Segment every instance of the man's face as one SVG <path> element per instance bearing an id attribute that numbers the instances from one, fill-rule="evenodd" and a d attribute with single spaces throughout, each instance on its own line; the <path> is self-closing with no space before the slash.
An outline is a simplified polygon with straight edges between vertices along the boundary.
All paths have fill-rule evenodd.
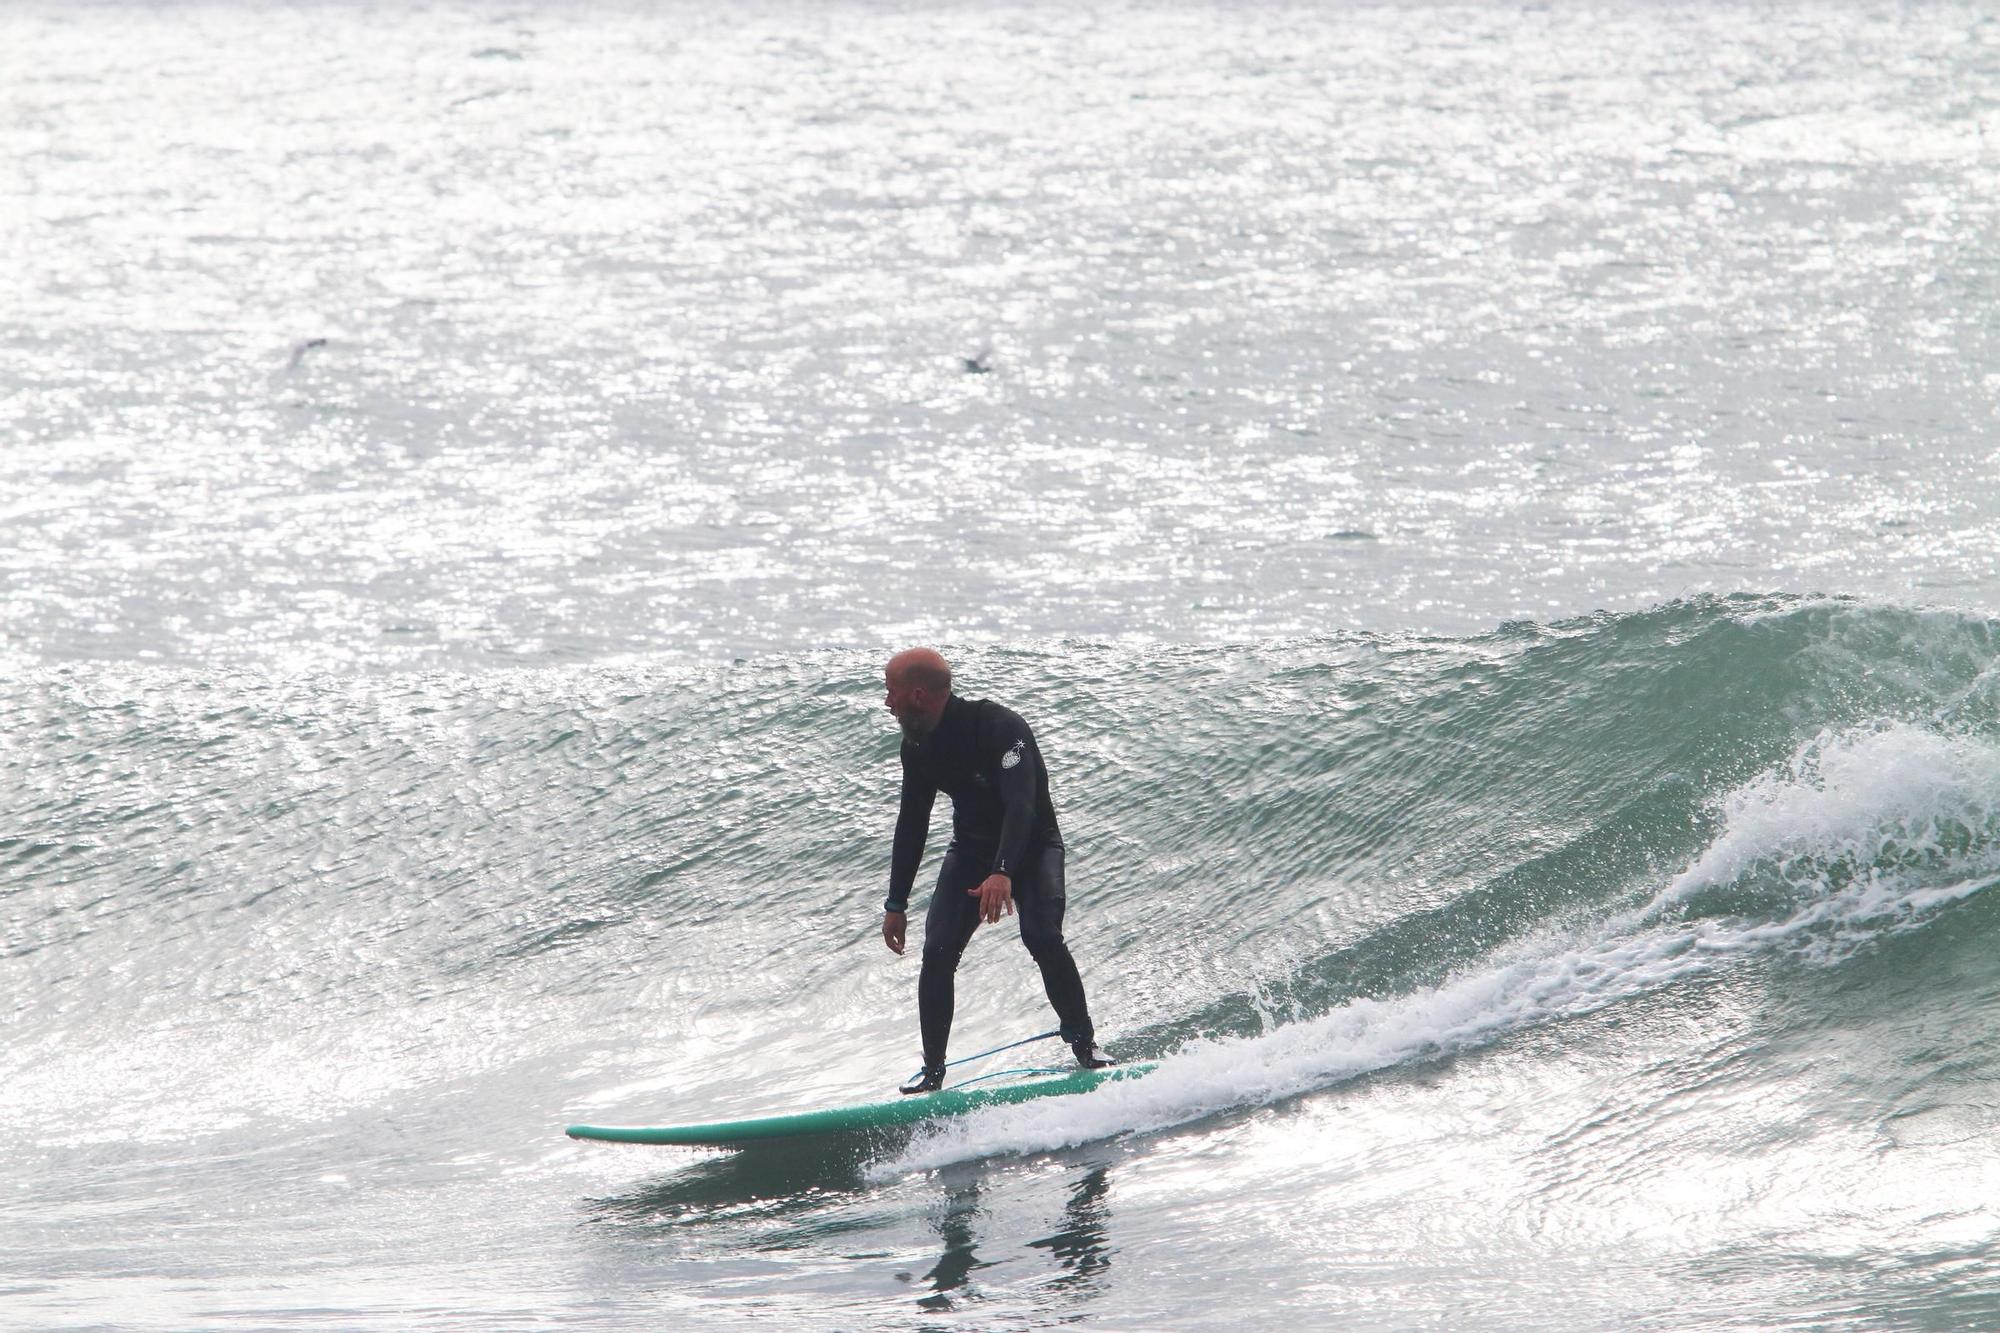
<path id="1" fill-rule="evenodd" d="M 934 728 L 934 722 L 930 714 L 931 693 L 922 686 L 912 684 L 894 672 L 885 672 L 885 705 L 896 718 L 901 729 L 908 738 L 920 740 Z"/>

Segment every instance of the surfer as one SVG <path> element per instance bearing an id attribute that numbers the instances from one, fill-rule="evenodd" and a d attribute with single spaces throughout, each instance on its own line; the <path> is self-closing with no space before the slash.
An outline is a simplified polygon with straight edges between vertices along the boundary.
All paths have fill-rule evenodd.
<path id="1" fill-rule="evenodd" d="M 1080 974 L 1061 934 L 1065 905 L 1064 850 L 1049 793 L 1047 772 L 1030 728 L 1017 714 L 991 701 L 962 699 L 951 692 L 951 669 L 940 653 L 914 647 L 891 657 L 885 670 L 886 704 L 903 731 L 901 804 L 894 834 L 889 891 L 882 928 L 884 942 L 899 956 L 905 951 L 907 902 L 923 852 L 936 793 L 942 789 L 953 798 L 953 832 L 927 912 L 918 992 L 924 1067 L 900 1088 L 903 1093 L 925 1093 L 942 1087 L 946 1049 L 953 1015 L 955 969 L 976 926 L 1018 911 L 1021 939 L 1040 969 L 1047 995 L 1058 1016 L 1062 1037 L 1085 1069 L 1113 1064 L 1096 1046 Z"/>

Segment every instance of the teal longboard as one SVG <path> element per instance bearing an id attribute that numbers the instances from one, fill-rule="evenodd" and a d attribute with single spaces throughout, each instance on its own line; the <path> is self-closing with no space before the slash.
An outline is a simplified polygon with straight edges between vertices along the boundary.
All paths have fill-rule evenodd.
<path id="1" fill-rule="evenodd" d="M 769 1141 L 872 1131 L 910 1125 L 964 1114 L 983 1108 L 1088 1092 L 1108 1082 L 1140 1077 L 1157 1067 L 1151 1063 L 1113 1066 L 1096 1070 L 1026 1070 L 986 1076 L 928 1094 L 899 1096 L 897 1100 L 761 1118 L 664 1127 L 608 1127 L 574 1124 L 565 1131 L 573 1139 L 634 1144 L 734 1147 Z"/>

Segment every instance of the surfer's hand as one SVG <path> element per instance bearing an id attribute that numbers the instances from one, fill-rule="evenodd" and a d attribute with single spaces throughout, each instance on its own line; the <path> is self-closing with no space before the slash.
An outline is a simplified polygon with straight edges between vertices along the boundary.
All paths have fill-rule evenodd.
<path id="1" fill-rule="evenodd" d="M 967 892 L 979 899 L 979 909 L 981 920 L 989 924 L 998 922 L 1004 909 L 1010 916 L 1014 910 L 1011 893 L 1011 879 L 1008 875 L 996 873 L 990 876 L 977 887 Z"/>
<path id="2" fill-rule="evenodd" d="M 905 948 L 906 914 L 899 912 L 887 911 L 884 915 L 882 930 L 884 940 L 888 948 L 899 956 L 903 954 Z"/>

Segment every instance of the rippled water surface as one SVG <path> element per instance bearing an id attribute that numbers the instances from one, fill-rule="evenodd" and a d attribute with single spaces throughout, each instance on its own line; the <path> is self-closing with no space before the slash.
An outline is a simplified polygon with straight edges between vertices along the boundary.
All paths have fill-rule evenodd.
<path id="1" fill-rule="evenodd" d="M 2000 29 L 1979 5 L 1579 5 L 27 5 L 0 14 L 0 148 L 9 262 L 0 268 L 6 641 L 46 658 L 403 664 L 742 653 L 920 637 L 1100 636 L 1212 641 L 1353 627 L 1458 631 L 1706 591 L 1790 587 L 1987 603 L 1996 552 L 1994 306 Z"/>
<path id="2" fill-rule="evenodd" d="M 2000 358 L 2000 22 L 1981 4 L 685 4 L 23 3 L 0 6 L 0 1152 L 0 1326 L 31 1328 L 979 1328 L 1954 1329 L 2000 1325 L 2000 970 L 1992 962 L 2000 856 Z M 717 1119 L 882 1096 L 915 1057 L 915 965 L 879 942 L 897 740 L 879 701 L 884 648 L 942 643 L 970 694 L 1001 698 L 1036 724 L 1071 848 L 1069 931 L 1105 1038 L 1147 1078 L 923 1132 L 726 1155 L 572 1144 L 564 1124 Z M 976 938 L 961 974 L 958 1054 L 1042 1028 L 1047 1006 L 1006 925 Z"/>

